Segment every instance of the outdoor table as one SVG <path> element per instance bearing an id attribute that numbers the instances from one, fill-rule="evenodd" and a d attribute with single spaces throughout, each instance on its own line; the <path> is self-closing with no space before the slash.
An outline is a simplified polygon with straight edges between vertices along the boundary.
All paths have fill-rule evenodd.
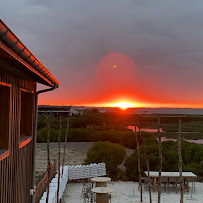
<path id="1" fill-rule="evenodd" d="M 172 178 L 170 177 L 178 178 L 180 177 L 180 173 L 178 172 L 161 172 L 161 177 Z M 155 171 L 149 171 L 149 177 L 154 179 L 153 183 L 153 187 L 155 191 L 156 189 L 156 180 L 159 176 L 159 172 Z M 195 178 L 197 177 L 194 173 L 190 172 L 182 172 L 182 177 L 185 178 Z M 146 176 L 148 176 L 148 171 L 145 171 Z"/>
<path id="2" fill-rule="evenodd" d="M 91 191 L 95 193 L 96 193 L 96 203 L 109 203 L 109 200 L 102 200 L 102 195 L 104 194 L 108 194 L 114 192 L 113 188 L 107 187 L 94 187 L 96 188 L 92 188 Z"/>
<path id="3" fill-rule="evenodd" d="M 96 182 L 96 187 L 102 187 L 100 186 L 107 187 L 107 182 L 111 181 L 111 178 L 107 177 L 94 177 L 96 178 L 91 178 L 91 181 Z"/>

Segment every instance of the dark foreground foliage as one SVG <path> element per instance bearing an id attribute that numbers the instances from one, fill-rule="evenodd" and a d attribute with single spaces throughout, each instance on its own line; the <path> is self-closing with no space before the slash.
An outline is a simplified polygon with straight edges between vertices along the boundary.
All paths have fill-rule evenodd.
<path id="1" fill-rule="evenodd" d="M 203 175 L 203 149 L 200 145 L 190 143 L 183 140 L 182 141 L 182 147 L 183 167 L 183 171 L 191 171 L 198 175 L 200 180 L 202 179 Z M 178 158 L 178 143 L 173 141 L 164 141 L 163 143 L 162 141 L 163 159 L 163 166 L 162 170 L 165 171 L 179 171 L 178 166 L 179 163 Z M 146 139 L 146 145 L 147 155 L 149 160 L 150 168 L 151 171 L 158 171 L 159 169 L 159 153 L 157 140 L 151 137 L 150 139 Z M 134 180 L 138 181 L 137 157 L 137 152 L 135 149 L 135 152 L 129 157 L 127 157 L 124 165 L 126 166 L 126 174 L 130 180 Z M 144 171 L 148 171 L 147 170 L 146 162 L 145 162 L 143 150 L 143 146 L 140 147 L 141 153 L 141 164 L 142 174 L 144 177 Z"/>
<path id="2" fill-rule="evenodd" d="M 119 126 L 120 123 L 122 123 L 121 120 L 114 121 L 114 125 L 110 127 L 108 124 L 108 126 L 104 125 L 109 122 L 107 118 L 105 122 L 105 116 L 104 119 L 104 123 L 101 122 L 102 118 L 98 117 L 93 125 L 93 121 L 89 118 L 89 113 L 87 113 L 88 116 L 82 117 L 71 118 L 70 123 L 70 128 L 68 134 L 68 142 L 89 142 L 108 141 L 112 143 L 116 143 L 129 148 L 134 149 L 136 148 L 136 142 L 134 132 L 123 127 Z M 40 117 L 38 120 L 38 127 L 37 142 L 46 142 L 47 131 L 46 124 L 46 118 Z M 49 119 L 51 127 L 50 136 L 50 142 L 58 142 L 58 132 L 59 127 L 58 124 L 59 122 L 57 118 Z M 62 124 L 61 141 L 63 142 L 65 139 L 66 128 L 66 124 L 67 120 L 63 118 Z M 147 138 L 151 136 L 153 133 L 143 132 L 143 136 Z M 82 123 L 85 122 L 84 127 L 78 124 L 78 118 Z M 139 137 L 139 142 L 141 145 L 142 141 Z M 102 126 L 97 126 L 94 124 L 99 124 Z M 91 111 L 90 115 L 93 113 Z M 90 119 L 87 121 L 85 120 Z"/>
<path id="3" fill-rule="evenodd" d="M 123 162 L 125 157 L 126 157 L 126 152 L 124 147 L 120 145 L 111 143 L 106 141 L 107 142 L 103 142 L 99 141 L 101 142 L 94 143 L 92 147 L 88 150 L 87 154 L 87 158 L 85 159 L 84 164 L 98 163 L 102 162 L 106 163 L 106 168 L 107 172 L 111 177 L 116 175 L 115 174 L 118 172 L 118 165 L 119 165 Z"/>

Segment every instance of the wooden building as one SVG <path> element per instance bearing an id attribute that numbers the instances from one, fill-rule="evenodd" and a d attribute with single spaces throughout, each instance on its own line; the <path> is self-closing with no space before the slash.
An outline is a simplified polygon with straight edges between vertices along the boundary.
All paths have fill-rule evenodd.
<path id="1" fill-rule="evenodd" d="M 38 116 L 47 116 L 51 118 L 56 117 L 63 116 L 61 117 L 65 118 L 70 116 L 70 112 L 71 106 L 61 106 L 45 105 L 39 105 L 38 108 Z"/>
<path id="2" fill-rule="evenodd" d="M 0 21 L 0 203 L 27 203 L 32 202 L 32 196 L 30 193 L 34 187 L 35 177 L 35 148 L 36 136 L 37 106 L 38 94 L 53 90 L 58 87 L 59 83 L 51 74 L 12 32 L 1 19 Z M 36 87 L 37 83 L 41 83 L 47 85 L 47 89 L 37 92 Z"/>

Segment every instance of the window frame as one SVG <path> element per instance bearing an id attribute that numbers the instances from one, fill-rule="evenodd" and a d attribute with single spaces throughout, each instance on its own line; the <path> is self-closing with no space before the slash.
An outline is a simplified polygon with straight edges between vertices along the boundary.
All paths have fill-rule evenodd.
<path id="1" fill-rule="evenodd" d="M 35 99 L 34 91 L 32 91 L 28 89 L 20 88 L 20 128 L 19 143 L 19 149 L 31 142 L 33 138 L 33 133 L 34 127 L 33 129 L 34 115 L 34 97 Z M 22 114 L 21 116 L 22 110 L 22 92 L 23 92 L 27 93 L 32 94 L 33 98 L 32 99 L 32 114 L 31 118 L 32 122 L 31 120 L 32 126 L 31 131 L 31 135 L 28 135 L 24 137 L 21 137 L 21 124 Z"/>
<path id="2" fill-rule="evenodd" d="M 3 150 L 6 152 L 0 153 L 0 161 L 1 161 L 7 157 L 8 157 L 10 153 L 9 148 L 10 131 L 10 121 L 11 115 L 10 117 L 11 111 L 10 112 L 11 106 L 11 84 L 0 81 L 0 86 L 9 87 L 9 105 L 8 120 L 8 136 L 7 134 L 8 138 L 7 149 Z"/>

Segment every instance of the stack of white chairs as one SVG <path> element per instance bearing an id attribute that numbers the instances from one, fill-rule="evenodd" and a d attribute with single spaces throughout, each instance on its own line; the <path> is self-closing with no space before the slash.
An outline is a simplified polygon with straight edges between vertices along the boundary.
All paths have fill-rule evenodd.
<path id="1" fill-rule="evenodd" d="M 75 167 L 75 171 L 74 171 L 76 178 L 77 179 L 81 179 L 81 172 L 80 174 L 81 169 L 81 165 L 76 165 Z"/>
<path id="2" fill-rule="evenodd" d="M 103 163 L 98 163 L 98 171 L 99 175 L 97 176 L 106 176 L 106 167 L 105 163 L 101 162 Z"/>
<path id="3" fill-rule="evenodd" d="M 86 165 L 86 177 L 89 178 L 91 177 L 91 166 L 90 165 Z"/>
<path id="4" fill-rule="evenodd" d="M 74 166 L 69 166 L 68 169 L 68 178 L 69 180 L 73 180 L 76 179 L 75 174 Z"/>
<path id="5" fill-rule="evenodd" d="M 79 165 L 78 176 L 79 178 L 77 179 L 83 179 L 83 166 L 81 165 Z"/>
<path id="6" fill-rule="evenodd" d="M 105 176 L 106 174 L 106 167 L 105 163 L 97 163 L 99 164 L 93 163 L 95 164 L 85 165 L 80 165 L 72 166 L 68 166 L 68 179 L 71 180 L 81 179 L 95 177 L 101 176 Z"/>
<path id="7" fill-rule="evenodd" d="M 91 164 L 91 173 L 92 177 L 98 177 L 99 176 L 98 169 L 98 164 Z"/>
<path id="8" fill-rule="evenodd" d="M 102 168 L 101 163 L 98 163 L 98 169 L 97 167 L 98 175 L 98 176 L 102 176 L 101 175 Z"/>
<path id="9" fill-rule="evenodd" d="M 82 177 L 85 178 L 86 178 L 86 166 L 84 165 L 83 164 L 81 168 L 82 172 Z"/>

